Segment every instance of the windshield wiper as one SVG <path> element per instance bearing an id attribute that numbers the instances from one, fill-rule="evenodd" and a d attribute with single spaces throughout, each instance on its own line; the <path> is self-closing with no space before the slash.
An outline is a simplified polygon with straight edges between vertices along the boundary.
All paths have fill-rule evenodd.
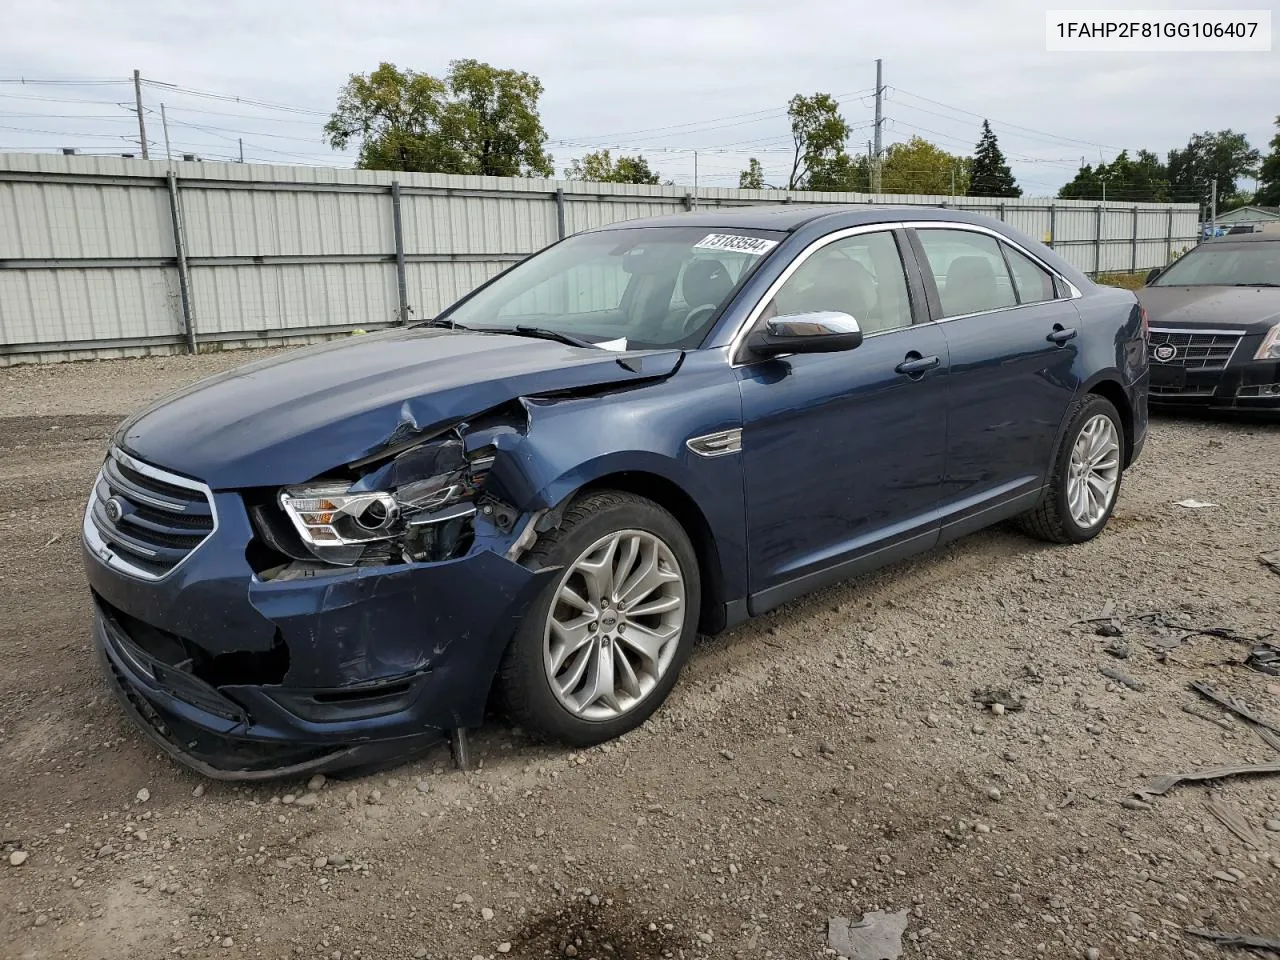
<path id="1" fill-rule="evenodd" d="M 506 333 L 555 341 L 577 347 L 594 348 L 596 343 L 569 334 L 547 328 L 527 325 L 518 325 L 506 330 L 492 328 L 487 332 Z"/>
<path id="2" fill-rule="evenodd" d="M 412 326 L 418 326 L 432 328 L 443 328 L 461 330 L 468 330 L 472 329 L 447 318 L 433 318 Z"/>
<path id="3" fill-rule="evenodd" d="M 1258 282 L 1256 283 L 1239 283 L 1233 284 L 1233 286 L 1240 287 L 1268 287 L 1272 288 L 1276 287 L 1280 287 L 1280 283 L 1272 282 Z"/>

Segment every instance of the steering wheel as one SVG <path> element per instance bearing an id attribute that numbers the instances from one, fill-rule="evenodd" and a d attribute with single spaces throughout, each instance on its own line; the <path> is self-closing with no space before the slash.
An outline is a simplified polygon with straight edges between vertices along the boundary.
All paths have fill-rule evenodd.
<path id="1" fill-rule="evenodd" d="M 689 310 L 683 321 L 683 332 L 686 336 L 692 333 L 697 327 L 698 323 L 710 316 L 718 308 L 718 304 L 703 304 Z"/>

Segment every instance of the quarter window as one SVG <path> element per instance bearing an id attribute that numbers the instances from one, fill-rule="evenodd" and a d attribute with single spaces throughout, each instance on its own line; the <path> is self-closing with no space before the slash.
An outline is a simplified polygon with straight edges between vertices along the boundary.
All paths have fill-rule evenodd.
<path id="1" fill-rule="evenodd" d="M 823 246 L 802 263 L 778 291 L 763 313 L 765 317 L 823 311 L 836 311 L 852 315 L 857 321 L 866 336 L 910 326 L 912 317 L 904 269 L 896 240 L 889 231 L 853 235 Z"/>
<path id="2" fill-rule="evenodd" d="M 976 232 L 944 229 L 920 229 L 918 235 L 937 288 L 944 317 L 952 317 L 1015 306 L 1017 299 L 1012 281 L 998 242 L 990 236 Z"/>
<path id="3" fill-rule="evenodd" d="M 1014 280 L 1019 303 L 1025 304 L 1048 301 L 1056 298 L 1053 276 L 1021 252 L 1007 245 L 1002 245 Z"/>

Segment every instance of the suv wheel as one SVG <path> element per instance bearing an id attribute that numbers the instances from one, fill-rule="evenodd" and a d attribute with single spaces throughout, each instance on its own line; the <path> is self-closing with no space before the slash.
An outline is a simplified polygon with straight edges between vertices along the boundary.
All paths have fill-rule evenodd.
<path id="1" fill-rule="evenodd" d="M 1089 393 L 1076 404 L 1055 460 L 1049 484 L 1039 505 L 1019 519 L 1021 527 L 1032 535 L 1051 542 L 1078 543 L 1092 539 L 1104 528 L 1115 506 L 1122 478 L 1123 430 L 1114 404 L 1100 396 Z"/>
<path id="2" fill-rule="evenodd" d="M 535 732 L 579 747 L 609 740 L 640 725 L 658 708 L 673 687 L 696 634 L 700 600 L 700 578 L 695 553 L 684 530 L 671 514 L 651 501 L 625 492 L 599 491 L 580 498 L 565 511 L 560 527 L 540 539 L 525 562 L 560 569 L 532 606 L 509 646 L 499 673 L 500 688 L 512 718 Z"/>

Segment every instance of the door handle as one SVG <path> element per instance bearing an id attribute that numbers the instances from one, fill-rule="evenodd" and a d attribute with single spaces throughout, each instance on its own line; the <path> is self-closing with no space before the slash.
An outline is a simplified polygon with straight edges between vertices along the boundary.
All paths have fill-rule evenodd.
<path id="1" fill-rule="evenodd" d="M 906 375 L 914 379 L 920 379 L 924 373 L 940 365 L 940 358 L 936 356 L 925 357 L 913 350 L 907 354 L 905 359 L 894 368 L 897 373 Z"/>
<path id="2" fill-rule="evenodd" d="M 1047 335 L 1047 340 L 1061 346 L 1077 336 L 1077 330 L 1074 328 L 1065 328 L 1060 324 L 1055 324 L 1051 333 Z"/>

